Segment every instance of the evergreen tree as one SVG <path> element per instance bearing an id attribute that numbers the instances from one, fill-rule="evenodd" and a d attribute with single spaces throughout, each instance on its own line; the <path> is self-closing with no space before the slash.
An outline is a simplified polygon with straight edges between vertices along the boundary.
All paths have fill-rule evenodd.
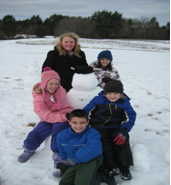
<path id="1" fill-rule="evenodd" d="M 60 15 L 54 14 L 52 15 L 48 18 L 45 19 L 43 23 L 43 25 L 47 28 L 48 34 L 49 35 L 54 35 L 54 31 L 57 24 L 57 23 L 65 17 L 67 16 Z"/>
<path id="2" fill-rule="evenodd" d="M 3 31 L 5 35 L 9 38 L 13 38 L 16 34 L 16 22 L 15 18 L 11 15 L 8 15 L 4 16 L 2 20 L 3 22 Z"/>
<path id="3" fill-rule="evenodd" d="M 116 11 L 113 13 L 105 10 L 100 12 L 100 11 L 95 12 L 91 17 L 92 20 L 96 22 L 96 27 L 95 29 L 97 33 L 102 37 L 100 38 L 115 38 L 119 37 L 119 32 L 123 25 L 123 21 L 122 14 L 121 14 Z"/>

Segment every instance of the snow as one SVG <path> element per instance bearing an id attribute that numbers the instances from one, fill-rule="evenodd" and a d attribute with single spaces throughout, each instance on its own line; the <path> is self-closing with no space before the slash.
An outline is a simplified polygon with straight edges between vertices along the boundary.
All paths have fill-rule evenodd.
<path id="1" fill-rule="evenodd" d="M 85 107 L 90 101 L 92 99 L 103 89 L 96 85 L 98 85 L 98 81 L 96 77 L 94 71 L 93 73 L 85 74 L 79 74 L 75 73 L 73 77 L 72 83 L 72 87 L 73 87 L 68 93 L 66 97 L 69 104 L 75 109 L 81 109 Z"/>
<path id="2" fill-rule="evenodd" d="M 139 143 L 135 145 L 132 148 L 132 152 L 134 155 L 134 164 L 133 169 L 142 173 L 147 173 L 149 170 L 151 166 L 151 161 L 149 155 L 150 157 L 149 151 L 148 153 L 148 148 L 142 144 Z"/>
<path id="3" fill-rule="evenodd" d="M 170 41 L 148 41 L 114 40 L 80 39 L 80 44 L 85 52 L 88 63 L 95 61 L 99 52 L 105 49 L 111 50 L 113 57 L 113 65 L 118 70 L 124 85 L 124 91 L 131 99 L 131 103 L 137 113 L 137 117 L 135 125 L 130 133 L 130 143 L 133 154 L 134 162 L 134 166 L 130 168 L 133 178 L 130 182 L 121 180 L 120 176 L 116 176 L 116 180 L 119 185 L 170 185 Z M 31 88 L 32 84 L 40 78 L 41 67 L 46 57 L 48 51 L 52 50 L 58 38 L 47 37 L 43 39 L 31 39 L 0 41 L 0 62 L 1 64 L 0 73 L 0 139 L 1 143 L 0 148 L 0 185 L 57 185 L 61 179 L 52 176 L 53 168 L 52 153 L 50 149 L 50 137 L 48 137 L 29 161 L 23 164 L 18 162 L 17 158 L 23 152 L 22 144 L 27 135 L 33 128 L 27 124 L 34 124 L 39 122 L 39 118 L 33 111 Z M 89 84 L 93 85 L 89 90 L 79 91 L 79 83 L 85 87 L 85 78 L 83 77 L 76 77 L 77 83 L 76 88 L 73 93 L 80 98 L 91 99 L 90 94 L 96 94 L 92 92 L 95 88 L 93 79 L 89 80 Z M 33 73 L 28 72 L 33 67 Z M 105 183 L 100 184 L 105 185 Z"/>

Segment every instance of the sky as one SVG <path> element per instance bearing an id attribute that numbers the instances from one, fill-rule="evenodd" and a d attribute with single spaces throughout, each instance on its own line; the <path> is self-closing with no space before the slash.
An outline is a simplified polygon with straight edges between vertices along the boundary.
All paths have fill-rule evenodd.
<path id="1" fill-rule="evenodd" d="M 170 20 L 170 0 L 130 0 L 132 1 L 124 0 L 85 0 L 74 0 L 70 1 L 66 0 L 31 0 L 27 1 L 19 0 L 11 0 L 3 1 L 5 0 L 0 0 L 0 20 L 6 15 L 13 15 L 16 20 L 22 20 L 30 18 L 34 15 L 39 15 L 43 20 L 49 17 L 54 14 L 59 14 L 71 16 L 76 16 L 87 17 L 93 15 L 97 11 L 101 11 L 105 10 L 113 12 L 117 11 L 122 14 L 124 18 L 130 18 L 135 19 L 143 17 L 147 17 L 151 19 L 152 17 L 156 17 L 158 22 L 160 26 L 166 25 Z"/>

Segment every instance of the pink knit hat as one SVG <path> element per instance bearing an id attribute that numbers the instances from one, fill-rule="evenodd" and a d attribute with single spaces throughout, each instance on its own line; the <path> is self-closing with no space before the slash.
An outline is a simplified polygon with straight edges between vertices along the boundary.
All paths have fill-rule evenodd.
<path id="1" fill-rule="evenodd" d="M 47 107 L 44 100 L 45 100 L 45 89 L 49 80 L 54 79 L 58 79 L 60 83 L 60 81 L 60 78 L 58 74 L 59 73 L 57 73 L 49 67 L 45 67 L 44 70 L 41 75 L 41 84 L 42 94 L 43 98 L 41 103 L 40 103 L 39 107 L 43 109 Z M 58 110 L 61 108 L 60 101 L 59 103 L 58 93 L 60 88 L 60 84 L 59 85 L 57 91 L 53 94 L 56 94 L 56 102 L 55 102 L 53 107 Z"/>

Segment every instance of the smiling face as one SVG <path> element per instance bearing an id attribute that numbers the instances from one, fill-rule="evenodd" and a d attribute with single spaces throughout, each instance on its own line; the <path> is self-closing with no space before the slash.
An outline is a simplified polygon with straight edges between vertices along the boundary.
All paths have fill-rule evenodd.
<path id="1" fill-rule="evenodd" d="M 106 93 L 106 98 L 111 102 L 116 102 L 120 97 L 121 99 L 121 94 L 117 92 L 108 92 L 110 93 Z"/>
<path id="2" fill-rule="evenodd" d="M 65 50 L 70 54 L 74 53 L 73 52 L 73 50 L 75 46 L 75 39 L 70 37 L 64 37 L 62 41 L 62 45 Z"/>
<path id="3" fill-rule="evenodd" d="M 50 93 L 54 93 L 57 89 L 59 86 L 59 80 L 57 79 L 53 79 L 49 80 L 46 86 L 45 92 L 46 91 Z"/>
<path id="4" fill-rule="evenodd" d="M 107 66 L 110 62 L 110 60 L 106 58 L 101 58 L 100 61 L 102 69 L 103 68 L 107 67 Z"/>
<path id="5" fill-rule="evenodd" d="M 79 118 L 81 117 L 74 117 L 70 120 L 72 121 L 68 120 L 68 121 L 71 126 L 73 131 L 76 133 L 80 133 L 85 130 L 87 125 L 88 125 L 89 121 L 85 120 L 87 119 L 83 117 Z"/>

